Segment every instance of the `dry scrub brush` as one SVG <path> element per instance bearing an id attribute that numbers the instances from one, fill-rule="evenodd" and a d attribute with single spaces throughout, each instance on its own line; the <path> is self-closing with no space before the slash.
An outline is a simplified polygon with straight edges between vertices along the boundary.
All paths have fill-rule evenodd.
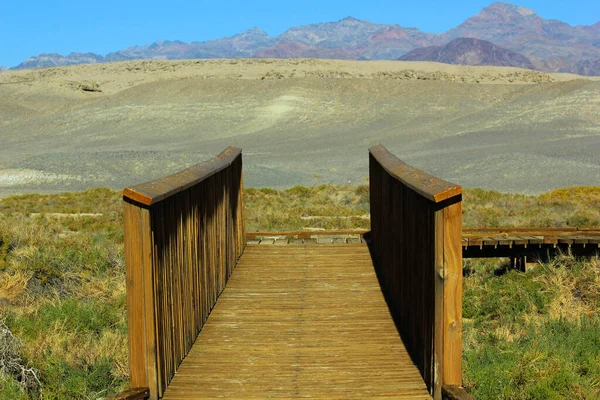
<path id="1" fill-rule="evenodd" d="M 41 383 L 38 377 L 39 372 L 25 363 L 20 356 L 20 349 L 22 346 L 22 342 L 19 338 L 15 337 L 6 325 L 4 321 L 0 321 L 0 375 L 3 381 L 12 378 L 18 383 L 22 390 L 31 393 L 41 393 Z"/>
<path id="2" fill-rule="evenodd" d="M 463 227 L 497 227 L 501 226 L 526 227 L 559 227 L 563 226 L 596 227 L 600 226 L 600 187 L 583 186 L 559 189 L 537 196 L 504 193 L 479 189 L 468 189 L 464 191 L 463 204 L 464 208 Z"/>
<path id="3" fill-rule="evenodd" d="M 0 315 L 13 338 L 19 337 L 22 342 L 19 355 L 22 365 L 33 367 L 38 371 L 36 375 L 44 388 L 43 399 L 95 398 L 119 391 L 128 380 L 124 266 L 122 250 L 123 236 L 120 194 L 103 188 L 83 192 L 54 195 L 31 195 L 9 198 L 0 202 L 0 296 Z M 14 373 L 3 376 L 0 399 L 27 398 L 38 397 L 36 390 L 32 385 L 21 385 L 22 379 Z"/>
<path id="4" fill-rule="evenodd" d="M 369 223 L 368 217 L 369 209 L 369 194 L 367 186 L 352 186 L 323 185 L 314 187 L 304 187 L 298 186 L 285 190 L 277 191 L 269 188 L 255 189 L 250 188 L 245 191 L 247 231 L 266 231 L 301 230 L 306 228 L 319 229 L 368 229 Z"/>

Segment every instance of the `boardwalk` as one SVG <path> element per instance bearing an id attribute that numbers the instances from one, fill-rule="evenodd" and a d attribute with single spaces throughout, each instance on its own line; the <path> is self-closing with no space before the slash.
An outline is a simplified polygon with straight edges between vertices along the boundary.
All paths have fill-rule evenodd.
<path id="1" fill-rule="evenodd" d="M 462 240 L 463 258 L 494 257 L 526 258 L 536 260 L 546 261 L 551 257 L 560 254 L 571 254 L 575 256 L 594 256 L 600 252 L 600 229 L 594 228 L 563 227 L 557 228 L 528 228 L 501 227 L 497 228 L 468 228 L 462 230 Z M 369 230 L 338 230 L 336 231 L 298 231 L 276 232 L 247 232 L 248 243 L 259 244 L 332 244 L 369 242 Z"/>
<path id="2" fill-rule="evenodd" d="M 123 196 L 130 369 L 130 391 L 115 397 L 119 400 L 229 398 L 367 398 L 442 399 L 443 394 L 455 399 L 468 399 L 462 385 L 462 265 L 461 236 L 462 188 L 411 167 L 380 146 L 369 148 L 371 230 L 368 246 L 359 236 L 314 240 L 303 233 L 287 246 L 277 245 L 283 241 L 274 239 L 270 245 L 248 239 L 245 226 L 242 162 L 242 149 L 229 147 L 216 157 L 169 176 L 124 189 Z"/>
<path id="3" fill-rule="evenodd" d="M 248 245 L 243 255 L 190 352 L 184 360 L 165 393 L 164 399 L 192 399 L 223 397 L 236 398 L 363 398 L 386 397 L 413 399 L 431 398 L 419 372 L 411 361 L 393 322 L 380 289 L 367 246 L 363 244 L 337 245 Z"/>

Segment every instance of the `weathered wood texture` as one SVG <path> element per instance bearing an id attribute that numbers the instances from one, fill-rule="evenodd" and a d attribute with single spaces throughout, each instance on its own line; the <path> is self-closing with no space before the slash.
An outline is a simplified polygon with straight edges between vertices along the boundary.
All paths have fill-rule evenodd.
<path id="1" fill-rule="evenodd" d="M 431 398 L 419 372 L 410 358 L 396 329 L 380 289 L 367 246 L 363 244 L 318 245 L 248 245 L 224 291 L 208 319 L 195 344 L 178 371 L 165 393 L 164 400 L 216 398 L 283 398 L 360 399 L 384 397 L 398 399 L 424 399 Z"/>
<path id="2" fill-rule="evenodd" d="M 171 176 L 130 188 L 124 190 L 124 220 L 131 383 L 131 387 L 149 387 L 151 399 L 156 399 L 162 395 L 183 359 L 189 351 L 242 253 L 246 244 L 243 205 L 242 158 L 240 149 L 229 148 L 214 159 Z"/>
<path id="3" fill-rule="evenodd" d="M 380 282 L 392 314 L 408 350 L 434 398 L 440 399 L 443 384 L 461 385 L 461 372 L 462 267 L 461 231 L 462 223 L 462 188 L 424 173 L 403 163 L 381 146 L 375 146 L 369 150 L 371 225 L 371 249 Z"/>

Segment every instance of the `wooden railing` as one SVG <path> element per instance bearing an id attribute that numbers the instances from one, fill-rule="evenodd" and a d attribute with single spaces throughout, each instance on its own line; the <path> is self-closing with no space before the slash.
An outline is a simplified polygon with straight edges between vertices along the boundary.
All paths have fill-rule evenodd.
<path id="1" fill-rule="evenodd" d="M 460 386 L 462 377 L 461 363 L 462 351 L 462 259 L 461 238 L 462 216 L 462 188 L 416 169 L 401 161 L 379 144 L 369 149 L 370 202 L 371 212 L 371 251 L 377 273 L 391 313 L 406 346 L 434 398 L 439 400 L 442 396 L 442 387 Z"/>
<path id="2" fill-rule="evenodd" d="M 167 177 L 125 189 L 123 193 L 124 205 L 125 244 L 131 387 L 148 387 L 151 400 L 161 396 L 194 342 L 243 251 L 246 242 L 245 235 L 241 149 L 229 147 L 215 158 Z"/>

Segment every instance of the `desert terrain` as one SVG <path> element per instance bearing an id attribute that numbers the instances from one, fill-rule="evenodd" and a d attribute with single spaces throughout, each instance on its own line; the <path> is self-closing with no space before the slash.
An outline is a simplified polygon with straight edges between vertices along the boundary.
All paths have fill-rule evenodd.
<path id="1" fill-rule="evenodd" d="M 165 175 L 213 156 L 230 144 L 244 148 L 245 186 L 282 188 L 297 185 L 365 183 L 368 175 L 367 148 L 380 142 L 403 160 L 426 171 L 464 186 L 534 194 L 565 186 L 600 184 L 600 79 L 501 67 L 471 67 L 422 62 L 378 61 L 341 61 L 306 59 L 234 59 L 228 60 L 138 61 L 31 70 L 0 71 L 0 197 L 18 193 L 70 191 L 94 187 L 119 188 Z"/>

